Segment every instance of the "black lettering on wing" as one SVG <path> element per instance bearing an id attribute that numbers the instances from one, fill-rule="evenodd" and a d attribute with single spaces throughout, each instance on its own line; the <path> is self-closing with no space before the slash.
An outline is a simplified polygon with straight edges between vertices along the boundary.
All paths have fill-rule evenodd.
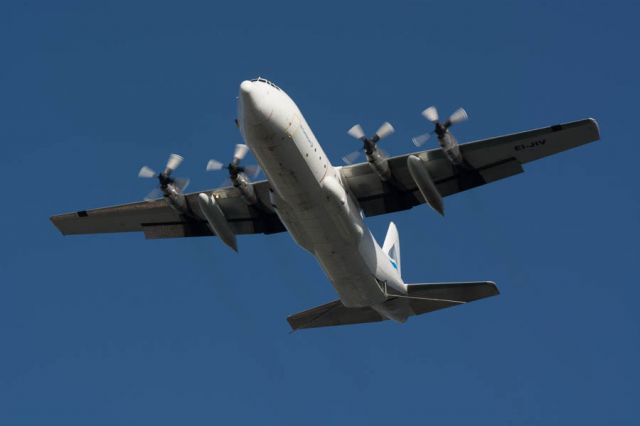
<path id="1" fill-rule="evenodd" d="M 523 144 L 515 145 L 514 150 L 516 151 L 520 151 L 538 147 L 543 145 L 546 143 L 546 139 L 539 139 L 541 140 L 537 140 Z"/>

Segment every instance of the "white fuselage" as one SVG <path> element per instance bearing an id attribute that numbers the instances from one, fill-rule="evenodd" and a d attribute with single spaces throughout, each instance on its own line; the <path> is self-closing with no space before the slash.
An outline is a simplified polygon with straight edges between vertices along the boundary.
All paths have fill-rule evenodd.
<path id="1" fill-rule="evenodd" d="M 339 170 L 333 167 L 296 105 L 284 91 L 264 80 L 243 81 L 240 88 L 239 107 L 239 125 L 246 143 L 251 149 L 265 172 L 272 188 L 271 201 L 280 219 L 296 242 L 316 257 L 338 293 L 343 304 L 349 307 L 380 305 L 386 298 L 383 289 L 385 284 L 404 293 L 406 288 L 398 271 L 380 247 L 364 223 L 359 206 L 342 182 Z"/>

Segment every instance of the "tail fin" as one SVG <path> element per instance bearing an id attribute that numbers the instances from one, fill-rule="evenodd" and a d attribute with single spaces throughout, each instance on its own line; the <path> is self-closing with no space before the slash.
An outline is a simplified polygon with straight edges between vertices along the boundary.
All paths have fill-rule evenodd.
<path id="1" fill-rule="evenodd" d="M 386 253 L 392 262 L 392 264 L 401 274 L 400 242 L 399 239 L 399 234 L 397 228 L 393 222 L 390 222 L 389 226 L 384 242 L 382 250 Z"/>

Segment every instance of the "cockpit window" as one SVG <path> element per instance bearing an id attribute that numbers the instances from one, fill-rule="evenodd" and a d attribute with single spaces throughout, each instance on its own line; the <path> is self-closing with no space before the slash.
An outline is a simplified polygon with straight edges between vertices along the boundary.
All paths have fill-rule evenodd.
<path id="1" fill-rule="evenodd" d="M 260 82 L 265 83 L 271 86 L 280 91 L 282 90 L 276 85 L 270 81 L 260 77 L 250 80 L 253 82 Z"/>

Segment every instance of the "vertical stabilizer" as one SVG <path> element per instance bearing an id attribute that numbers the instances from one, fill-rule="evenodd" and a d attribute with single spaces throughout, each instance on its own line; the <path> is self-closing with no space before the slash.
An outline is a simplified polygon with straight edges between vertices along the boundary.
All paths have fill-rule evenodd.
<path id="1" fill-rule="evenodd" d="M 391 261 L 393 266 L 401 273 L 400 243 L 399 238 L 399 234 L 396 225 L 392 222 L 390 222 L 389 226 L 384 242 L 382 250 L 386 253 Z"/>

